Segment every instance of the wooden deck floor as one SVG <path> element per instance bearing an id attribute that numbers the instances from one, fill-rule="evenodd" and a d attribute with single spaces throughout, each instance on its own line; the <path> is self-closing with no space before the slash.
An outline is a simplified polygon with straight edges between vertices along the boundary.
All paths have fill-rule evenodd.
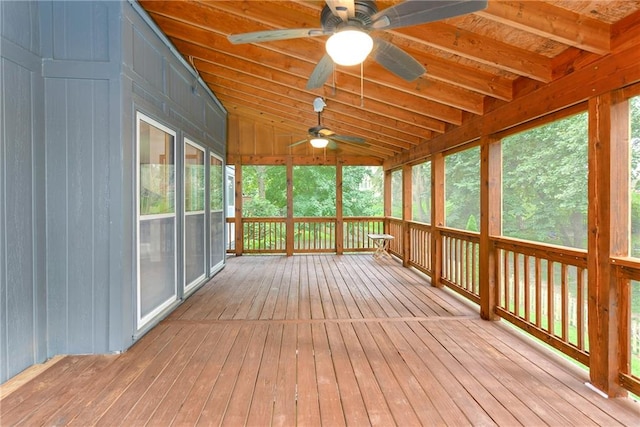
<path id="1" fill-rule="evenodd" d="M 481 321 L 476 310 L 445 291 L 429 287 L 423 278 L 392 260 L 374 260 L 370 255 L 310 256 L 246 256 L 229 259 L 226 268 L 124 354 L 113 356 L 70 356 L 59 358 L 12 392 L 5 385 L 0 407 L 0 425 L 67 425 L 186 426 L 193 425 L 264 426 L 323 425 L 327 426 L 518 425 L 589 426 L 640 425 L 640 408 L 629 399 L 605 399 L 586 387 L 587 374 L 525 340 L 502 323 Z"/>

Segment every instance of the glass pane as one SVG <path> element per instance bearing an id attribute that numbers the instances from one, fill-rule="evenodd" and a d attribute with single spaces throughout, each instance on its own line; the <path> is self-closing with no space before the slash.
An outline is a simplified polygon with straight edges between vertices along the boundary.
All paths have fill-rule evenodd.
<path id="1" fill-rule="evenodd" d="M 382 216 L 384 211 L 383 202 L 383 170 L 381 166 L 345 166 L 343 169 L 343 216 L 347 217 L 354 216 Z"/>
<path id="2" fill-rule="evenodd" d="M 630 155 L 631 159 L 630 178 L 630 186 L 631 224 L 631 237 L 630 241 L 631 245 L 630 252 L 631 256 L 640 258 L 640 95 L 630 99 Z"/>
<path id="3" fill-rule="evenodd" d="M 204 211 L 205 197 L 205 176 L 204 172 L 205 162 L 204 158 L 206 153 L 203 150 L 186 142 L 185 147 L 185 165 L 184 169 L 185 195 L 185 212 L 200 212 Z"/>
<path id="4" fill-rule="evenodd" d="M 480 150 L 478 146 L 470 149 L 452 154 L 445 157 L 445 226 L 464 230 L 479 232 L 480 210 Z"/>
<path id="5" fill-rule="evenodd" d="M 223 184 L 223 161 L 212 155 L 210 157 L 210 211 L 222 211 L 224 207 Z"/>
<path id="6" fill-rule="evenodd" d="M 402 188 L 402 170 L 397 170 L 391 172 L 391 216 L 397 218 L 402 218 L 402 207 L 403 203 L 402 196 L 403 195 Z"/>
<path id="7" fill-rule="evenodd" d="M 205 150 L 185 140 L 184 192 L 185 196 L 184 251 L 185 287 L 204 277 L 206 269 L 205 259 L 205 216 L 204 212 L 205 204 Z"/>
<path id="8" fill-rule="evenodd" d="M 217 212 L 212 212 L 210 216 L 211 224 L 211 253 L 210 257 L 211 267 L 214 267 L 223 262 L 225 253 L 224 234 L 225 218 L 222 211 Z M 235 236 L 231 236 L 232 240 Z"/>
<path id="9" fill-rule="evenodd" d="M 412 220 L 429 224 L 431 221 L 431 163 L 429 161 L 413 166 L 412 171 Z"/>
<path id="10" fill-rule="evenodd" d="M 225 223 L 224 206 L 224 196 L 223 192 L 224 184 L 224 170 L 223 161 L 212 155 L 210 157 L 210 205 L 211 209 L 210 216 L 210 267 L 212 268 L 223 262 L 225 249 L 224 232 Z"/>
<path id="11" fill-rule="evenodd" d="M 185 283 L 188 285 L 205 275 L 205 216 L 203 212 L 197 214 L 190 214 L 185 216 L 185 250 L 184 254 L 185 272 Z"/>
<path id="12" fill-rule="evenodd" d="M 140 215 L 175 213 L 175 209 L 174 142 L 174 136 L 144 121 L 139 121 L 139 171 L 140 193 L 139 197 L 140 209 Z"/>
<path id="13" fill-rule="evenodd" d="M 140 262 L 140 282 L 139 286 L 140 296 L 140 308 L 139 319 L 143 319 L 162 304 L 175 298 L 175 282 L 176 278 L 175 269 L 175 217 L 140 220 L 140 246 L 139 250 Z"/>
<path id="14" fill-rule="evenodd" d="M 503 235 L 511 237 L 577 248 L 586 249 L 587 241 L 587 172 L 588 166 L 587 151 L 588 132 L 587 113 L 582 113 L 507 137 L 502 142 L 503 168 Z"/>
<path id="15" fill-rule="evenodd" d="M 286 216 L 287 207 L 286 166 L 267 166 L 257 165 L 255 166 L 242 166 L 242 193 L 243 200 L 242 213 L 243 217 L 282 217 Z"/>

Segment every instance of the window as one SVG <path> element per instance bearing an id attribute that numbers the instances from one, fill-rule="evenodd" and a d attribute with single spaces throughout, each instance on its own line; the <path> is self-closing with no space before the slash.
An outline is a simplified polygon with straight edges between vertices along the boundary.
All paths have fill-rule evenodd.
<path id="1" fill-rule="evenodd" d="M 205 149 L 185 138 L 184 151 L 184 257 L 185 293 L 205 277 L 206 270 L 205 257 L 205 182 Z"/>
<path id="2" fill-rule="evenodd" d="M 136 120 L 137 128 L 137 159 L 138 163 L 137 198 L 138 227 L 137 232 L 137 325 L 141 328 L 175 300 L 177 295 L 176 258 L 175 168 L 175 132 L 138 112 Z"/>
<path id="3" fill-rule="evenodd" d="M 583 249 L 587 247 L 587 209 L 588 135 L 587 112 L 565 118 L 504 138 L 502 142 L 503 170 L 503 235 L 511 237 Z"/>
<path id="4" fill-rule="evenodd" d="M 478 146 L 445 156 L 445 226 L 475 232 L 479 231 L 480 211 L 480 150 Z"/>

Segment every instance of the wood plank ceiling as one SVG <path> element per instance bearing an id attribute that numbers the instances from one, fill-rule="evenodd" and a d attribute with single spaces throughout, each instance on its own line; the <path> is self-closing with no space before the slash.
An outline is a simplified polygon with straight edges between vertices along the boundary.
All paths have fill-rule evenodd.
<path id="1" fill-rule="evenodd" d="M 323 124 L 338 134 L 366 138 L 367 147 L 339 144 L 342 156 L 366 156 L 385 160 L 456 128 L 471 118 L 488 112 L 612 53 L 628 47 L 629 33 L 636 34 L 640 26 L 640 1 L 491 1 L 483 11 L 431 23 L 376 32 L 376 36 L 397 45 L 425 66 L 426 73 L 410 83 L 389 72 L 369 57 L 364 63 L 362 77 L 359 66 L 347 67 L 338 66 L 323 88 L 312 90 L 305 89 L 308 78 L 323 55 L 326 36 L 237 45 L 228 42 L 227 35 L 264 30 L 298 28 L 319 28 L 323 1 L 161 1 L 139 0 L 141 4 L 186 59 L 193 65 L 234 119 L 255 121 L 273 129 L 272 137 L 280 140 L 290 154 L 312 153 L 308 143 L 289 148 L 290 143 L 306 138 L 308 128 L 316 125 L 318 118 L 311 105 L 316 97 L 324 97 L 327 105 L 322 116 Z M 376 1 L 379 11 L 400 1 Z"/>

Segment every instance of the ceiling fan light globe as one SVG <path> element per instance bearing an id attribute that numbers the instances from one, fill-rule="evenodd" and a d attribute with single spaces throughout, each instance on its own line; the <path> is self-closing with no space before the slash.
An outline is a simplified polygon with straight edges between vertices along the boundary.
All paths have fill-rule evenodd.
<path id="1" fill-rule="evenodd" d="M 336 64 L 346 66 L 350 66 L 359 64 L 363 62 L 372 50 L 373 46 L 373 40 L 366 32 L 358 30 L 349 29 L 337 32 L 330 37 L 326 43 L 326 50 L 329 55 Z"/>
<path id="2" fill-rule="evenodd" d="M 323 148 L 327 146 L 329 141 L 325 138 L 313 138 L 310 140 L 310 144 L 315 148 Z"/>

